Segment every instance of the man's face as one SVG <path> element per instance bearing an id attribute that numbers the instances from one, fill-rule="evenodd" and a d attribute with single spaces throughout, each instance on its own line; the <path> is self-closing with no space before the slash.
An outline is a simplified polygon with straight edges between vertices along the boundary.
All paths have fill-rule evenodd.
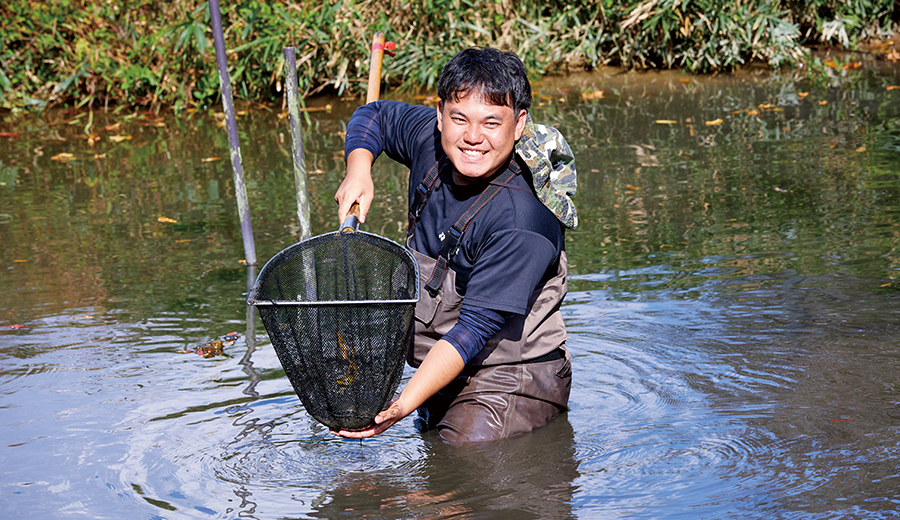
<path id="1" fill-rule="evenodd" d="M 488 104 L 480 93 L 474 92 L 465 95 L 457 101 L 447 100 L 440 103 L 437 110 L 437 122 L 441 137 L 442 147 L 458 173 L 453 179 L 460 184 L 467 184 L 482 179 L 490 178 L 506 164 L 516 142 L 520 137 L 524 128 L 526 119 L 526 111 L 522 110 L 516 115 L 511 107 Z"/>

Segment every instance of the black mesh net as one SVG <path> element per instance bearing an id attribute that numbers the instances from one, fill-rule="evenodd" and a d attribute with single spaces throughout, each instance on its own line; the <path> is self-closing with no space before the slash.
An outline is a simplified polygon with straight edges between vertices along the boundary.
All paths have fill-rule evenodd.
<path id="1" fill-rule="evenodd" d="M 370 425 L 376 414 L 386 408 L 400 383 L 407 349 L 412 339 L 414 310 L 418 295 L 418 266 L 409 251 L 395 242 L 365 232 L 351 232 L 317 236 L 289 247 L 279 253 L 264 266 L 247 301 L 256 306 L 286 374 L 308 413 L 331 429 L 358 429 Z"/>

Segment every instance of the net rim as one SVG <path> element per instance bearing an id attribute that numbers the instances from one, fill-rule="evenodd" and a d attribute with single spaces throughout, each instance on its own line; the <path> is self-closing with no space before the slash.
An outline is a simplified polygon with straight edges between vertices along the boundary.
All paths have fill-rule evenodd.
<path id="1" fill-rule="evenodd" d="M 410 248 L 395 241 L 373 233 L 358 230 L 348 234 L 369 236 L 375 244 L 380 242 L 384 245 L 396 250 L 394 254 L 404 257 L 413 267 L 414 277 L 417 281 L 414 286 L 415 292 L 413 298 L 401 300 L 352 300 L 318 301 L 314 302 L 293 300 L 262 300 L 257 298 L 259 291 L 259 283 L 268 272 L 273 269 L 280 263 L 283 256 L 300 254 L 297 250 L 314 247 L 313 243 L 332 239 L 345 233 L 337 231 L 310 237 L 288 246 L 277 253 L 264 264 L 251 288 L 246 301 L 247 305 L 272 307 L 277 306 L 310 306 L 333 305 L 408 304 L 417 304 L 421 298 L 420 269 L 416 258 Z"/>
<path id="2" fill-rule="evenodd" d="M 357 305 L 379 305 L 414 304 L 418 303 L 419 298 L 414 299 L 394 300 L 349 300 L 317 301 L 313 302 L 307 301 L 279 300 L 262 300 L 248 299 L 246 304 L 254 306 L 325 306 L 344 305 L 348 306 Z"/>

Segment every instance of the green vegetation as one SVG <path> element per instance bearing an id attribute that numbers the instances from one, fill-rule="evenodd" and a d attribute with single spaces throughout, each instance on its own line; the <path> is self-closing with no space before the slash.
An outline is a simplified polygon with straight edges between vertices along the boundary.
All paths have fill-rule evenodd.
<path id="1" fill-rule="evenodd" d="M 458 49 L 473 45 L 492 46 L 517 52 L 536 77 L 609 65 L 643 68 L 681 68 L 700 73 L 731 70 L 754 59 L 776 67 L 798 63 L 806 58 L 805 45 L 826 44 L 852 49 L 865 40 L 889 34 L 896 14 L 893 0 L 518 0 L 419 0 L 326 0 L 319 2 L 241 0 L 221 3 L 234 96 L 248 100 L 276 100 L 283 94 L 283 47 L 297 46 L 300 89 L 304 98 L 325 90 L 356 95 L 365 89 L 371 34 L 381 30 L 398 45 L 397 57 L 385 60 L 384 79 L 393 86 L 408 89 L 433 88 L 440 68 Z M 135 0 L 117 3 L 95 0 L 11 0 L 0 8 L 0 107 L 16 110 L 66 104 L 92 109 L 113 105 L 172 106 L 177 110 L 210 104 L 217 99 L 219 90 L 207 3 L 194 0 Z"/>

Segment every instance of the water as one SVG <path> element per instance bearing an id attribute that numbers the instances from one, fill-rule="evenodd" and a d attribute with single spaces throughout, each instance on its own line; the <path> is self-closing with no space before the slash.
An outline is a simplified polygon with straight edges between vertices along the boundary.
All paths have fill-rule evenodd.
<path id="1" fill-rule="evenodd" d="M 225 134 L 211 113 L 179 119 L 153 114 L 94 114 L 92 146 L 84 132 L 88 116 L 60 110 L 42 119 L 7 119 L 0 129 L 20 136 L 0 139 L 0 402 L 3 411 L 0 492 L 6 516 L 40 518 L 883 518 L 900 515 L 900 378 L 900 100 L 898 70 L 867 62 L 863 69 L 832 73 L 831 80 L 813 84 L 790 76 L 697 78 L 675 74 L 582 75 L 539 84 L 535 119 L 561 128 L 578 156 L 580 228 L 568 234 L 570 292 L 563 308 L 575 362 L 571 411 L 532 435 L 484 446 L 448 447 L 405 420 L 377 439 L 360 442 L 336 439 L 304 413 L 256 316 L 244 303 L 254 272 L 239 263 L 243 255 Z M 286 123 L 270 108 L 249 106 L 239 122 L 258 255 L 262 262 L 299 238 Z M 336 227 L 333 194 L 342 176 L 342 132 L 355 102 L 330 101 L 333 110 L 311 112 L 305 132 L 314 233 Z M 399 240 L 405 225 L 405 171 L 384 161 L 376 166 L 379 195 L 365 229 Z M 220 356 L 209 358 L 182 352 L 234 330 L 242 336 Z M 579 93 L 603 89 L 603 98 L 584 100 Z"/>

